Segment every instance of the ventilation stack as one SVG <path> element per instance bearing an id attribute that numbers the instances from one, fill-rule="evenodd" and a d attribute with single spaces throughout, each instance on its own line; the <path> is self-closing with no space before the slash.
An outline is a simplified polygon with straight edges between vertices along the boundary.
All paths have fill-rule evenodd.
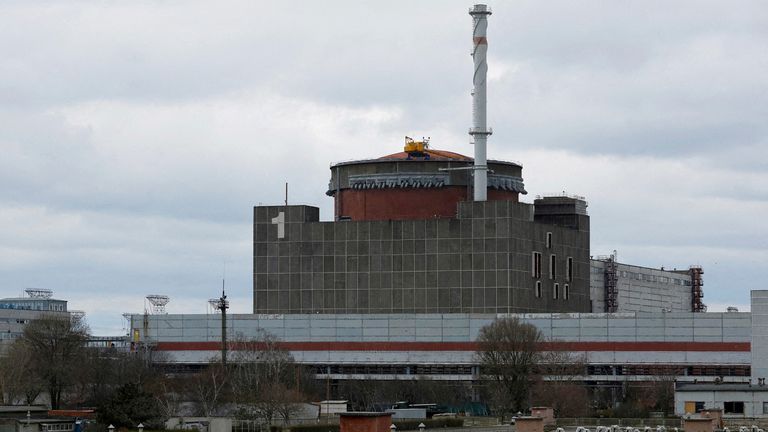
<path id="1" fill-rule="evenodd" d="M 472 53 L 474 64 L 472 99 L 472 106 L 473 124 L 469 131 L 473 139 L 474 148 L 474 201 L 487 201 L 487 138 L 492 132 L 487 126 L 486 110 L 487 100 L 486 96 L 487 74 L 487 18 L 491 14 L 491 10 L 484 4 L 476 4 L 469 12 L 473 20 L 473 49 Z"/>

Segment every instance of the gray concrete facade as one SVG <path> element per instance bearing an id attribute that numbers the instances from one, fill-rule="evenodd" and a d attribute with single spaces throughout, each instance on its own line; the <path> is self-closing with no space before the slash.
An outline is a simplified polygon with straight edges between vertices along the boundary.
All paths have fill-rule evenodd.
<path id="1" fill-rule="evenodd" d="M 617 263 L 618 312 L 692 312 L 692 297 L 691 278 L 687 271 L 665 270 Z M 592 311 L 596 313 L 606 311 L 605 297 L 606 293 L 605 271 L 606 265 L 605 259 L 591 259 L 590 264 L 590 293 L 592 304 Z"/>
<path id="2" fill-rule="evenodd" d="M 589 312 L 589 218 L 584 211 L 568 214 L 587 206 L 562 206 L 562 196 L 555 206 L 548 206 L 546 198 L 533 205 L 509 201 L 463 202 L 459 204 L 457 218 L 420 220 L 319 222 L 319 209 L 309 206 L 259 206 L 254 208 L 254 313 L 514 313 L 537 312 Z M 561 225 L 539 222 L 539 218 L 568 221 Z M 539 271 L 535 271 L 534 252 L 540 254 Z"/>

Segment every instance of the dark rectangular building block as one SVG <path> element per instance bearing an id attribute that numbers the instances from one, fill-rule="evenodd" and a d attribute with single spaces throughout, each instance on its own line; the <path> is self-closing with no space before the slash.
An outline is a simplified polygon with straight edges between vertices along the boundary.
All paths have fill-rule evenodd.
<path id="1" fill-rule="evenodd" d="M 260 206 L 254 208 L 254 313 L 513 313 L 536 312 L 589 312 L 589 218 L 586 214 L 586 204 L 565 196 L 552 200 L 537 200 L 535 205 L 506 201 L 460 202 L 456 219 L 319 222 L 319 208 L 307 206 Z M 536 278 L 532 268 L 534 251 L 542 255 L 541 276 Z M 570 256 L 573 260 L 572 280 L 567 280 L 566 263 Z M 555 279 L 550 279 L 549 264 L 551 255 L 555 256 Z M 536 298 L 536 281 L 542 283 L 541 296 Z M 569 284 L 569 298 L 564 298 L 564 284 Z M 559 285 L 558 299 L 553 298 L 555 283 Z"/>

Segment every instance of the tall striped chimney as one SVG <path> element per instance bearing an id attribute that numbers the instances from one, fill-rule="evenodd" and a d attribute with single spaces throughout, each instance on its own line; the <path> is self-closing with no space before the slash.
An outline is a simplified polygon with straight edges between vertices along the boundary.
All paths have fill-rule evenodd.
<path id="1" fill-rule="evenodd" d="M 468 133 L 473 137 L 474 151 L 474 201 L 487 201 L 487 138 L 493 131 L 487 127 L 486 110 L 487 101 L 486 94 L 487 63 L 486 59 L 487 49 L 487 18 L 492 12 L 485 4 L 477 4 L 468 11 L 473 20 L 473 48 L 472 55 L 474 62 L 473 87 L 472 94 L 472 110 L 473 124 Z"/>

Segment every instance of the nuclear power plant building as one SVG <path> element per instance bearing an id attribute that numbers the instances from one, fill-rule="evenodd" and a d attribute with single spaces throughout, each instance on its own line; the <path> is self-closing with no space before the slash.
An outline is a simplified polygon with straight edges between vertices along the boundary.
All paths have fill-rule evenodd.
<path id="1" fill-rule="evenodd" d="M 335 197 L 336 221 L 320 223 L 318 208 L 306 206 L 260 206 L 254 208 L 254 313 L 464 313 L 591 312 L 590 293 L 589 220 L 584 199 L 566 196 L 537 199 L 534 204 L 518 203 L 518 193 L 525 193 L 519 164 L 493 161 L 489 164 L 489 202 L 467 201 L 469 177 L 470 158 L 453 153 L 427 150 L 414 155 L 404 152 L 379 158 L 334 165 L 328 194 Z"/>

